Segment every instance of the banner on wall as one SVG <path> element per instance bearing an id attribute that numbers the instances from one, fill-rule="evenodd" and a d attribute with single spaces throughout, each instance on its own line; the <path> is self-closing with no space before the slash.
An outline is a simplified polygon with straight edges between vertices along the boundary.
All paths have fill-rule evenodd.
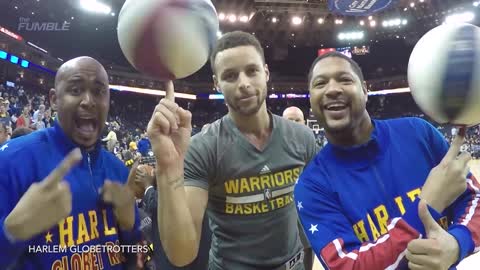
<path id="1" fill-rule="evenodd" d="M 385 9 L 394 5 L 398 0 L 329 0 L 328 4 L 329 10 L 335 13 L 339 13 L 343 15 L 352 16 L 368 16 Z"/>

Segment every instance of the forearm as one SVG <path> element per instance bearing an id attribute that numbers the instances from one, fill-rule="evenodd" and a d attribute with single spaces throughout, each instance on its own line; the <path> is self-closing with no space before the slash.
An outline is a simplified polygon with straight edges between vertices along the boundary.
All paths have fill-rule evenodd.
<path id="1" fill-rule="evenodd" d="M 158 199 L 158 217 L 159 231 L 161 242 L 167 256 L 171 263 L 177 266 L 184 266 L 190 264 L 197 256 L 200 239 L 200 236 L 198 232 L 187 202 L 186 193 L 184 187 L 184 181 L 183 174 L 171 175 L 164 173 L 157 173 Z"/>

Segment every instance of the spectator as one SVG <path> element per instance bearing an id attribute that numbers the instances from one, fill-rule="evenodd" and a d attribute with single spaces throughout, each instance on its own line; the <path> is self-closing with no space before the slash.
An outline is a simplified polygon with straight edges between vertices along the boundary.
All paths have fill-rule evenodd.
<path id="1" fill-rule="evenodd" d="M 6 142 L 8 141 L 9 137 L 8 131 L 8 127 L 4 122 L 0 122 L 0 145 L 2 145 Z"/>
<path id="2" fill-rule="evenodd" d="M 39 105 L 39 109 L 38 110 L 34 112 L 33 117 L 33 122 L 35 125 L 38 121 L 42 121 L 44 116 L 45 110 L 46 109 L 45 105 Z M 40 115 L 40 119 L 39 117 Z"/>
<path id="3" fill-rule="evenodd" d="M 16 128 L 22 127 L 26 127 L 31 128 L 29 127 L 33 124 L 32 123 L 30 112 L 31 106 L 28 104 L 24 106 L 22 113 L 23 114 L 19 117 L 18 118 L 16 122 Z"/>
<path id="4" fill-rule="evenodd" d="M 107 143 L 107 150 L 111 152 L 114 152 L 114 148 L 118 141 L 117 136 L 117 135 L 114 130 L 114 125 L 110 124 L 109 128 L 109 132 L 106 138 L 105 138 L 101 140 Z"/>
<path id="5" fill-rule="evenodd" d="M 141 136 L 141 138 L 139 141 L 137 146 L 138 148 L 139 153 L 144 157 L 148 156 L 148 154 L 151 148 L 150 142 L 146 133 L 145 131 Z"/>
<path id="6" fill-rule="evenodd" d="M 11 118 L 8 112 L 7 111 L 6 106 L 4 102 L 0 101 L 0 122 L 2 122 L 6 126 L 10 126 L 11 124 Z"/>
<path id="7" fill-rule="evenodd" d="M 45 114 L 43 120 L 44 123 L 46 128 L 52 127 L 53 126 L 55 121 L 54 120 L 51 115 L 51 109 L 49 109 L 45 111 Z"/>

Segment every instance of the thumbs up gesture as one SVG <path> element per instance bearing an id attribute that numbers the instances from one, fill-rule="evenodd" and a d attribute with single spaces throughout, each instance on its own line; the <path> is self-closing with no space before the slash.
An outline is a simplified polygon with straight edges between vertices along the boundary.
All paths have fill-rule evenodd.
<path id="1" fill-rule="evenodd" d="M 50 228 L 69 215 L 72 208 L 72 196 L 68 182 L 64 181 L 64 178 L 78 162 L 83 158 L 80 149 L 75 149 L 68 154 L 65 158 L 46 178 L 39 182 L 31 184 L 27 190 L 5 220 L 5 228 L 15 239 L 23 241 L 31 239 L 36 235 Z"/>
<path id="2" fill-rule="evenodd" d="M 418 213 L 426 232 L 427 239 L 417 239 L 410 242 L 407 247 L 406 257 L 408 260 L 409 269 L 414 270 L 447 270 L 458 260 L 459 254 L 459 247 L 456 239 L 441 227 L 433 218 L 429 212 L 426 202 L 422 200 L 419 205 Z"/>

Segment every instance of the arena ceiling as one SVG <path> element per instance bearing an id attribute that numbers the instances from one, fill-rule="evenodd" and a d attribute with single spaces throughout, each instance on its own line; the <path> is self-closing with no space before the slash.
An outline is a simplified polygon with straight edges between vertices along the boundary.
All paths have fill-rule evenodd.
<path id="1" fill-rule="evenodd" d="M 370 46 L 379 53 L 378 59 L 361 60 L 366 67 L 378 68 L 376 61 L 394 61 L 397 56 L 401 63 L 406 63 L 409 52 L 418 39 L 428 30 L 442 23 L 446 16 L 453 13 L 466 10 L 478 13 L 474 23 L 480 22 L 480 8 L 472 5 L 475 0 L 397 0 L 394 6 L 369 18 L 365 17 L 348 17 L 332 14 L 328 9 L 326 0 L 212 0 L 217 9 L 218 14 L 224 16 L 220 23 L 220 28 L 223 33 L 235 30 L 244 30 L 255 34 L 266 48 L 267 59 L 271 64 L 273 72 L 283 77 L 294 76 L 304 76 L 311 62 L 320 48 L 354 46 Z M 117 64 L 129 70 L 133 70 L 123 56 L 118 45 L 116 34 L 117 15 L 123 4 L 123 0 L 97 0 L 111 6 L 111 14 L 105 15 L 93 14 L 81 9 L 79 0 L 1 0 L 0 5 L 0 25 L 19 34 L 27 40 L 48 51 L 51 56 L 67 59 L 81 55 L 89 55 L 103 60 L 104 64 Z M 38 32 L 18 30 L 22 18 L 37 22 L 68 22 L 70 26 L 69 31 L 47 32 Z M 342 41 L 338 39 L 339 32 L 362 31 L 365 35 L 364 39 L 357 41 Z M 383 20 L 400 19 L 408 22 L 395 27 L 382 27 Z M 200 77 L 210 79 L 209 69 L 205 67 L 200 73 Z M 292 25 L 292 19 L 295 15 L 301 19 L 301 25 Z M 245 22 L 240 22 L 241 16 L 247 16 L 249 20 Z M 233 15 L 237 17 L 235 21 L 229 19 Z M 375 26 L 371 26 L 371 21 L 375 21 Z"/>

